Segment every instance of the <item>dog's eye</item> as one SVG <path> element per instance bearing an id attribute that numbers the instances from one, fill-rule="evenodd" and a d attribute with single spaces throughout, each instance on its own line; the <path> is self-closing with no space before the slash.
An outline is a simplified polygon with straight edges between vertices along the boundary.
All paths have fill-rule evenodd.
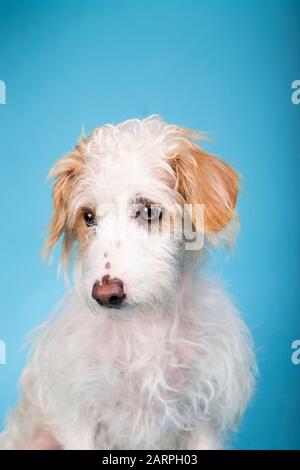
<path id="1" fill-rule="evenodd" d="M 162 215 L 162 211 L 158 206 L 154 205 L 139 205 L 136 210 L 135 215 L 135 219 L 139 218 L 150 223 L 160 219 L 161 215 Z"/>
<path id="2" fill-rule="evenodd" d="M 83 215 L 86 225 L 90 227 L 91 226 L 95 226 L 97 223 L 96 217 L 94 213 L 92 211 L 86 210 L 88 211 L 84 211 Z"/>
<path id="3" fill-rule="evenodd" d="M 144 206 L 141 211 L 141 215 L 143 219 L 149 221 L 153 221 L 159 219 L 160 215 L 161 215 L 161 211 L 158 207 L 152 206 Z"/>

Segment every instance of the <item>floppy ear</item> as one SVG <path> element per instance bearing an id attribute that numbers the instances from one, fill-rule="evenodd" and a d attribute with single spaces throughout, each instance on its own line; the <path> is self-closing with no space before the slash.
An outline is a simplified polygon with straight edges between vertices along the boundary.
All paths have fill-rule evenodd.
<path id="1" fill-rule="evenodd" d="M 178 150 L 172 160 L 172 165 L 177 178 L 178 191 L 186 203 L 194 205 L 199 204 L 204 204 L 204 228 L 206 235 L 213 235 L 225 228 L 234 215 L 238 192 L 238 178 L 237 174 L 230 166 L 220 159 L 206 152 L 200 148 L 193 142 L 183 139 Z M 195 215 L 195 210 L 193 210 L 193 218 Z"/>
<path id="2" fill-rule="evenodd" d="M 72 152 L 67 153 L 64 157 L 57 162 L 50 171 L 48 177 L 54 179 L 52 195 L 52 217 L 50 223 L 47 228 L 48 234 L 43 250 L 43 257 L 52 251 L 62 234 L 64 233 L 63 252 L 69 251 L 71 247 L 73 239 L 72 233 L 69 226 L 69 206 L 71 196 L 82 174 L 84 163 L 84 155 L 81 141 L 78 145 Z"/>

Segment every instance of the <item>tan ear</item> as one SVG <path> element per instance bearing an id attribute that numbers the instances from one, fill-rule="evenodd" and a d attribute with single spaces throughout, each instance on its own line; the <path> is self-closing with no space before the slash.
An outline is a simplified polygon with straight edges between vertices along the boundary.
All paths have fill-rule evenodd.
<path id="1" fill-rule="evenodd" d="M 186 203 L 194 205 L 199 204 L 204 204 L 204 228 L 206 234 L 214 234 L 224 229 L 233 217 L 238 195 L 238 178 L 237 174 L 230 166 L 220 159 L 206 152 L 190 141 L 184 141 L 180 146 L 177 153 L 173 156 L 172 163 L 177 178 L 178 190 Z"/>
<path id="2" fill-rule="evenodd" d="M 43 250 L 43 256 L 45 256 L 52 251 L 62 234 L 64 233 L 64 238 L 63 251 L 70 249 L 72 234 L 68 229 L 69 213 L 69 206 L 72 193 L 82 175 L 85 160 L 83 150 L 83 143 L 80 141 L 76 148 L 71 152 L 67 153 L 64 157 L 57 162 L 50 171 L 48 177 L 54 179 L 52 197 L 52 217 L 48 228 L 47 226 L 48 234 Z"/>

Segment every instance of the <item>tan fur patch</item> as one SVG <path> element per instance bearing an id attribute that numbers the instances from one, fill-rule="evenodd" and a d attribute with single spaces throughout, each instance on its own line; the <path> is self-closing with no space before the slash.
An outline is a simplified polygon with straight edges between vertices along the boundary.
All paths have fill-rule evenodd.
<path id="1" fill-rule="evenodd" d="M 49 177 L 54 179 L 52 198 L 53 211 L 51 220 L 47 229 L 48 235 L 43 250 L 44 256 L 51 252 L 63 233 L 64 237 L 62 251 L 62 259 L 64 263 L 69 255 L 72 245 L 76 238 L 75 226 L 78 218 L 76 213 L 71 215 L 68 211 L 71 197 L 79 182 L 84 176 L 85 161 L 84 150 L 84 143 L 80 140 L 74 150 L 68 153 L 53 166 L 49 173 Z"/>
<path id="2" fill-rule="evenodd" d="M 209 234 L 218 232 L 224 228 L 233 217 L 238 195 L 238 178 L 237 174 L 230 166 L 220 159 L 204 151 L 193 142 L 184 137 L 176 152 L 170 156 L 170 163 L 175 173 L 177 180 L 178 191 L 185 203 L 192 204 L 204 204 L 204 216 L 205 232 Z M 189 132 L 188 131 L 184 129 L 185 135 Z"/>
<path id="3" fill-rule="evenodd" d="M 85 250 L 90 243 L 93 238 L 94 232 L 94 227 L 90 227 L 86 225 L 84 218 L 84 211 L 95 212 L 91 209 L 85 208 L 79 208 L 76 214 L 76 217 L 72 228 L 74 235 L 79 243 L 79 248 L 81 252 Z"/>

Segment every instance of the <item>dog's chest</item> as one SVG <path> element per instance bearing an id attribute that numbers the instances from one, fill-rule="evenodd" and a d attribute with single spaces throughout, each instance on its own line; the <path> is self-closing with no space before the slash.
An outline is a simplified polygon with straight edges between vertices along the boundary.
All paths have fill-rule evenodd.
<path id="1" fill-rule="evenodd" d="M 101 355 L 102 370 L 101 385 L 99 391 L 99 420 L 103 425 L 111 427 L 111 423 L 118 423 L 119 429 L 126 433 L 134 423 L 141 429 L 155 429 L 161 421 L 165 420 L 166 429 L 173 426 L 172 420 L 180 419 L 179 410 L 184 404 L 186 393 L 194 376 L 194 365 L 197 360 L 197 349 L 188 342 L 189 330 L 185 325 L 181 325 L 180 331 L 170 334 L 170 325 L 166 319 L 159 322 L 149 322 L 145 325 L 140 322 L 130 325 L 114 325 L 111 338 L 114 347 L 110 349 L 111 356 Z M 190 339 L 194 335 L 191 329 Z"/>
<path id="2" fill-rule="evenodd" d="M 189 377 L 193 361 L 197 360 L 199 349 L 196 338 L 195 325 L 182 322 L 174 325 L 174 319 L 168 317 L 161 319 L 141 319 L 122 324 L 115 323 L 111 334 L 111 346 L 107 344 L 109 357 L 102 356 L 102 360 L 110 364 L 110 373 L 118 380 L 125 382 L 127 386 L 134 385 L 143 385 L 155 382 L 162 388 L 180 388 Z"/>

